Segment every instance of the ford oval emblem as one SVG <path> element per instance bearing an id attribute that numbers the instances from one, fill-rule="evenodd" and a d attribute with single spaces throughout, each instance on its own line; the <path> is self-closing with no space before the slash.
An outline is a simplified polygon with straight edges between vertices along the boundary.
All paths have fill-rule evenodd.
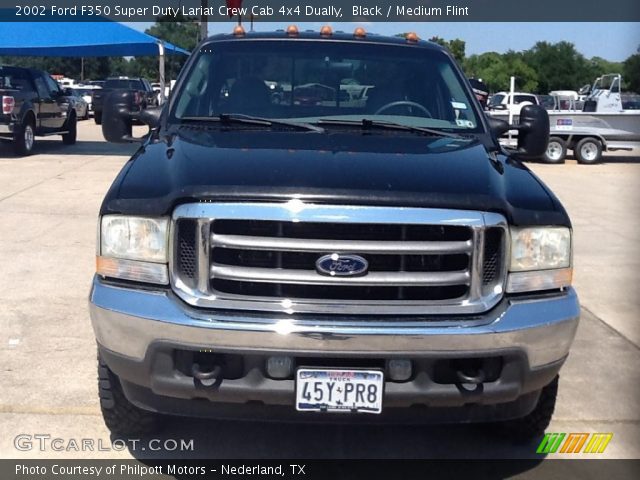
<path id="1" fill-rule="evenodd" d="M 334 253 L 323 256 L 316 261 L 316 269 L 319 274 L 329 276 L 340 276 L 344 277 L 349 276 L 357 276 L 366 275 L 368 268 L 368 263 L 366 259 L 357 255 L 351 255 Z"/>

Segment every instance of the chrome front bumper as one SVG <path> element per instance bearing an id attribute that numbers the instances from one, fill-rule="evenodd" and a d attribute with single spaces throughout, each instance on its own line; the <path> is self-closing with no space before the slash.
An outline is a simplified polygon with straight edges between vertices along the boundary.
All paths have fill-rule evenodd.
<path id="1" fill-rule="evenodd" d="M 187 306 L 170 291 L 136 289 L 108 284 L 95 277 L 90 294 L 90 314 L 97 341 L 102 347 L 132 360 L 142 361 L 153 343 L 166 342 L 188 349 L 211 348 L 221 352 L 254 353 L 282 353 L 327 356 L 414 356 L 448 354 L 498 354 L 502 352 L 519 352 L 525 354 L 530 368 L 537 368 L 565 358 L 576 333 L 580 313 L 577 295 L 573 289 L 554 295 L 547 295 L 535 298 L 505 299 L 488 313 L 471 319 L 460 317 L 458 325 L 453 316 L 446 316 L 447 324 L 429 321 L 411 322 L 405 320 L 365 321 L 361 319 L 328 317 L 294 319 L 282 314 L 260 314 L 200 310 Z"/>

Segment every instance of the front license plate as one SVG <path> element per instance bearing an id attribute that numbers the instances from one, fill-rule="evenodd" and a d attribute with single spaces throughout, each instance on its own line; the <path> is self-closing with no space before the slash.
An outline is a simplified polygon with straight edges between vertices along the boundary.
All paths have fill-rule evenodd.
<path id="1" fill-rule="evenodd" d="M 296 383 L 296 410 L 301 411 L 352 412 L 381 413 L 384 381 L 382 372 L 374 370 L 309 369 L 302 368 L 297 370 Z"/>

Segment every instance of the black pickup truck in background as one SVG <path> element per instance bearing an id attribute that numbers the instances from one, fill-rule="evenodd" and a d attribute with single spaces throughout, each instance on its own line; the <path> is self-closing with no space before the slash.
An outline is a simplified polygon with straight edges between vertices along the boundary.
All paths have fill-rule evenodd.
<path id="1" fill-rule="evenodd" d="M 36 136 L 62 135 L 63 143 L 70 145 L 76 143 L 77 129 L 77 120 L 75 111 L 69 100 L 57 83 L 45 72 L 39 70 L 9 66 L 0 66 L 0 96 L 2 100 L 2 111 L 0 117 L 0 140 L 12 143 L 15 153 L 19 155 L 29 155 L 33 149 Z"/>
<path id="2" fill-rule="evenodd" d="M 102 121 L 103 104 L 106 97 L 114 90 L 123 91 L 129 91 L 133 92 L 134 104 L 138 106 L 140 110 L 150 107 L 158 105 L 157 96 L 150 84 L 146 79 L 139 77 L 134 78 L 126 77 L 112 77 L 107 78 L 101 90 L 96 90 L 93 96 L 94 119 L 96 124 L 100 125 Z"/>

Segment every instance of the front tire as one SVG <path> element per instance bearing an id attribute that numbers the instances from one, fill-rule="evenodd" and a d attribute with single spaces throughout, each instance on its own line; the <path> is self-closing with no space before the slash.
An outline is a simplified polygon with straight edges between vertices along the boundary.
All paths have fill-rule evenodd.
<path id="1" fill-rule="evenodd" d="M 551 137 L 549 140 L 547 149 L 543 158 L 545 163 L 554 164 L 560 164 L 564 163 L 567 153 L 567 144 L 565 140 L 559 137 Z"/>
<path id="2" fill-rule="evenodd" d="M 555 408 L 558 390 L 559 376 L 556 376 L 553 381 L 542 389 L 536 406 L 533 411 L 524 417 L 499 423 L 500 432 L 512 440 L 518 443 L 524 443 L 538 438 L 543 435 L 552 418 Z"/>
<path id="3" fill-rule="evenodd" d="M 587 137 L 578 142 L 574 150 L 575 155 L 579 163 L 584 164 L 595 164 L 600 162 L 602 157 L 602 143 L 595 138 Z"/>
<path id="4" fill-rule="evenodd" d="M 128 401 L 124 394 L 118 377 L 108 367 L 98 353 L 98 386 L 101 411 L 106 426 L 113 433 L 127 436 L 141 434 L 150 434 L 158 431 L 161 426 L 160 417 L 156 414 L 140 409 Z"/>
<path id="5" fill-rule="evenodd" d="M 18 126 L 14 132 L 13 147 L 14 152 L 19 156 L 27 156 L 32 153 L 35 143 L 35 125 L 33 120 L 31 117 L 27 117 L 19 127 Z"/>
<path id="6" fill-rule="evenodd" d="M 76 143 L 77 137 L 77 119 L 76 115 L 72 115 L 67 122 L 67 129 L 68 133 L 62 134 L 62 140 L 65 145 L 72 145 Z"/>

